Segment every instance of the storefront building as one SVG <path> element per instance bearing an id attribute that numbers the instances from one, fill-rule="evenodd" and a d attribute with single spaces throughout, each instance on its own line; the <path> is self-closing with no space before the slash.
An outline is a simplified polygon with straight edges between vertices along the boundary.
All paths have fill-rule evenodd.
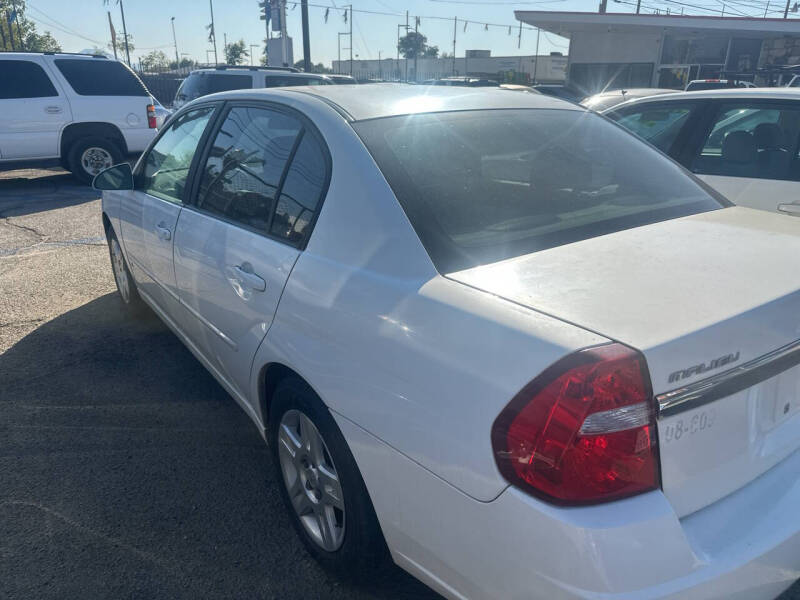
<path id="1" fill-rule="evenodd" d="M 696 79 L 726 78 L 752 81 L 759 85 L 766 85 L 769 71 L 777 67 L 800 64 L 800 20 L 691 16 L 675 14 L 640 14 L 515 11 L 519 20 L 570 40 L 567 84 L 588 94 L 607 89 L 646 87 L 683 89 L 688 81 Z"/>

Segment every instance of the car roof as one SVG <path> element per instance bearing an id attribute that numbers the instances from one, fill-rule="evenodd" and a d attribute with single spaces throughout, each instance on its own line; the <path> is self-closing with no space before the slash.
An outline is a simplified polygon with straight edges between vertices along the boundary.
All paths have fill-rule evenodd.
<path id="1" fill-rule="evenodd" d="M 780 87 L 776 88 L 729 88 L 683 92 L 661 95 L 630 100 L 630 101 L 612 108 L 617 109 L 635 103 L 642 103 L 651 101 L 666 102 L 671 102 L 694 98 L 701 99 L 772 99 L 795 100 L 800 101 L 800 88 L 793 88 Z"/>
<path id="2" fill-rule="evenodd" d="M 280 92 L 312 96 L 332 105 L 350 120 L 354 121 L 424 112 L 443 112 L 484 109 L 546 108 L 570 110 L 586 110 L 581 107 L 560 99 L 540 94 L 522 94 L 498 87 L 486 88 L 477 88 L 454 86 L 427 86 L 392 83 L 377 83 L 354 86 L 305 86 L 301 88 L 283 88 Z M 266 99 L 273 93 L 269 87 L 265 89 L 241 90 L 219 93 L 212 96 L 222 99 Z"/>
<path id="3" fill-rule="evenodd" d="M 280 69 L 273 69 L 261 67 L 252 67 L 242 66 L 240 67 L 231 67 L 219 68 L 211 67 L 192 70 L 190 74 L 237 74 L 235 75 L 255 73 L 270 75 L 276 75 L 309 78 L 318 78 L 323 79 L 327 77 L 322 74 L 291 71 Z"/>

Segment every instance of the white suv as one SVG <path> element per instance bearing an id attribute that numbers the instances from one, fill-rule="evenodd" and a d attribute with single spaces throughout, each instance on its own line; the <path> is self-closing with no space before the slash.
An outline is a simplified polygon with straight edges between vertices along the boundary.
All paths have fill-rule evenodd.
<path id="1" fill-rule="evenodd" d="M 156 116 L 153 97 L 134 73 L 122 63 L 102 56 L 80 55 L 57 53 L 1 53 L 0 59 L 0 170 L 39 166 L 60 165 L 69 170 L 80 180 L 88 182 L 103 169 L 120 162 L 126 155 L 143 151 L 156 134 Z"/>
<path id="2" fill-rule="evenodd" d="M 175 110 L 199 97 L 218 92 L 245 89 L 302 86 L 311 85 L 327 85 L 334 84 L 332 79 L 324 75 L 300 72 L 295 68 L 290 67 L 236 66 L 220 65 L 216 67 L 200 69 L 192 71 L 183 82 L 177 91 L 173 104 Z"/>

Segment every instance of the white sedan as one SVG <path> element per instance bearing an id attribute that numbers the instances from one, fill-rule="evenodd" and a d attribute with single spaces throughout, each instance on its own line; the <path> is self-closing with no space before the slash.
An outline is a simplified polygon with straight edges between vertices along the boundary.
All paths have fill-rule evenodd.
<path id="1" fill-rule="evenodd" d="M 499 90 L 385 84 L 229 92 L 205 97 L 182 107 L 135 166 L 117 165 L 97 177 L 113 268 L 123 305 L 134 312 L 146 304 L 160 316 L 244 409 L 270 444 L 282 494 L 298 533 L 311 554 L 332 570 L 363 574 L 391 560 L 449 598 L 773 598 L 800 576 L 800 277 L 794 258 L 800 254 L 800 222 L 774 214 L 728 205 L 663 155 L 597 114 L 552 97 Z"/>

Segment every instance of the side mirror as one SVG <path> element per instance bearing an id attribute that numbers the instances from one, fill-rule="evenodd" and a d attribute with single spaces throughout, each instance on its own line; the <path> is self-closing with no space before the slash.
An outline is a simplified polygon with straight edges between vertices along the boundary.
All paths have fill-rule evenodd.
<path id="1" fill-rule="evenodd" d="M 122 163 L 108 168 L 100 172 L 93 180 L 92 187 L 96 190 L 130 190 L 134 189 L 134 185 L 132 169 L 129 163 Z"/>
<path id="2" fill-rule="evenodd" d="M 777 206 L 778 211 L 787 214 L 794 216 L 800 216 L 800 204 L 794 203 L 784 203 Z"/>

